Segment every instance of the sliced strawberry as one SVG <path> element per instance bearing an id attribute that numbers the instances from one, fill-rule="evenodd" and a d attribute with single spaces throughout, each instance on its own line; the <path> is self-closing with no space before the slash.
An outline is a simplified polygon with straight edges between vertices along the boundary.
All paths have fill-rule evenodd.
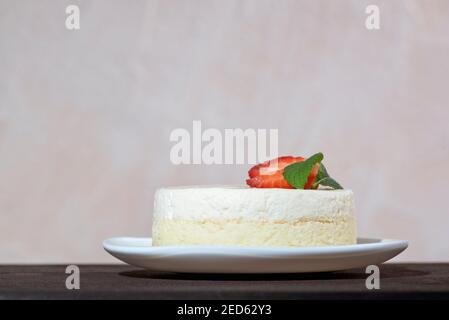
<path id="1" fill-rule="evenodd" d="M 302 157 L 283 156 L 278 158 L 263 162 L 254 166 L 250 169 L 248 173 L 250 178 L 252 178 L 261 175 L 268 175 L 273 174 L 283 169 L 287 166 L 293 163 L 298 162 L 306 160 Z"/>
<path id="2" fill-rule="evenodd" d="M 261 164 L 256 165 L 250 169 L 248 173 L 250 178 L 245 181 L 250 187 L 257 188 L 278 188 L 293 189 L 284 178 L 283 175 L 284 168 L 292 163 L 304 161 L 306 158 L 300 157 L 283 156 L 279 158 L 267 161 Z M 319 164 L 316 164 L 313 168 L 303 189 L 310 189 L 312 186 L 318 173 L 319 168 Z"/>
<path id="3" fill-rule="evenodd" d="M 262 175 L 251 178 L 246 180 L 246 182 L 250 187 L 255 188 L 279 188 L 292 189 L 293 187 L 289 185 L 282 175 L 282 173 L 274 173 L 276 174 L 268 175 Z"/>

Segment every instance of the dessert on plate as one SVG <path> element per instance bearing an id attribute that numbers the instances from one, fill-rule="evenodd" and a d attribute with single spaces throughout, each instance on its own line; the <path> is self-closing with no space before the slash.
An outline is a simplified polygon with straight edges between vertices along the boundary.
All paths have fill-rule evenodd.
<path id="1" fill-rule="evenodd" d="M 353 192 L 342 188 L 335 180 L 330 177 L 322 163 L 323 155 L 319 153 L 306 159 L 301 157 L 282 157 L 259 164 L 250 169 L 246 187 L 242 186 L 196 186 L 161 188 L 155 193 L 153 232 L 153 246 L 184 245 L 268 246 L 319 246 L 356 244 L 356 224 Z"/>

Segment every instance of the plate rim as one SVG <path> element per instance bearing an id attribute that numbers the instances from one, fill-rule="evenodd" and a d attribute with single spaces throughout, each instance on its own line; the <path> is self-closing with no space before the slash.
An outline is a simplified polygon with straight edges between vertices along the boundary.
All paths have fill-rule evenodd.
<path id="1" fill-rule="evenodd" d="M 133 237 L 123 236 L 108 238 L 103 241 L 103 247 L 108 253 L 121 254 L 129 254 L 149 256 L 156 256 L 178 254 L 219 254 L 224 255 L 229 254 L 236 255 L 241 254 L 248 255 L 248 254 L 261 256 L 272 255 L 280 256 L 303 255 L 347 254 L 368 253 L 373 251 L 386 250 L 406 250 L 409 244 L 408 240 L 374 238 L 358 237 L 357 240 L 372 241 L 368 243 L 359 243 L 350 245 L 295 247 L 288 247 L 286 246 L 272 247 L 240 246 L 204 245 L 187 245 L 165 246 L 155 247 L 151 245 L 152 237 Z M 119 244 L 116 242 L 133 242 L 148 243 L 148 246 Z"/>

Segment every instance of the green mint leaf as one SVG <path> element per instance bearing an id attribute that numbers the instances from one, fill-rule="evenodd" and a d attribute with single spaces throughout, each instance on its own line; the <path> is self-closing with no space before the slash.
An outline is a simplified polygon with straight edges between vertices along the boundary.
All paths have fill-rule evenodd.
<path id="1" fill-rule="evenodd" d="M 343 189 L 343 188 L 335 179 L 331 178 L 326 169 L 323 163 L 321 163 L 320 166 L 317 176 L 313 185 L 312 186 L 313 189 L 318 189 L 319 185 L 326 186 L 330 187 L 334 189 Z"/>
<path id="2" fill-rule="evenodd" d="M 330 177 L 330 176 L 327 171 L 323 163 L 320 163 L 320 167 L 316 178 L 315 181 L 318 181 L 328 177 Z"/>
<path id="3" fill-rule="evenodd" d="M 304 189 L 304 186 L 307 182 L 312 169 L 314 165 L 321 162 L 324 157 L 322 153 L 317 153 L 310 157 L 304 161 L 294 163 L 284 168 L 283 176 L 289 184 L 295 188 L 300 189 Z"/>
<path id="4" fill-rule="evenodd" d="M 330 187 L 334 189 L 343 189 L 343 188 L 337 181 L 330 177 L 326 177 L 322 179 L 315 182 L 314 185 L 314 186 L 318 187 L 318 185 L 321 185 Z"/>

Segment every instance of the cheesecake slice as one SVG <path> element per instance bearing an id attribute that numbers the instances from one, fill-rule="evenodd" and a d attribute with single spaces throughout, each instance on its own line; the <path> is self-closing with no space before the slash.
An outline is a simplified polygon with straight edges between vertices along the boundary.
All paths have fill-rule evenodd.
<path id="1" fill-rule="evenodd" d="M 153 237 L 153 246 L 186 245 L 268 246 L 312 246 L 347 245 L 356 243 L 356 223 L 354 205 L 354 196 L 352 190 L 315 190 L 272 188 L 257 188 L 222 186 L 214 186 L 202 187 L 193 186 L 189 187 L 181 187 L 163 188 L 156 191 L 154 206 Z"/>

